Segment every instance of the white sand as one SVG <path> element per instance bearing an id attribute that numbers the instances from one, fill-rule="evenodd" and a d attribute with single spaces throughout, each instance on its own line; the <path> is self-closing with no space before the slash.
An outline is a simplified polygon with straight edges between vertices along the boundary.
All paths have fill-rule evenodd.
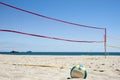
<path id="1" fill-rule="evenodd" d="M 103 56 L 68 56 L 33 56 L 9 55 L 0 55 L 0 80 L 69 80 L 66 78 L 70 77 L 70 69 L 75 65 L 80 64 L 86 67 L 88 74 L 86 80 L 120 80 L 120 56 L 110 56 L 105 59 L 105 57 Z M 58 67 L 40 67 L 40 65 L 56 66 Z M 83 79 L 77 78 L 79 79 L 69 79 L 72 80 L 85 80 Z M 66 67 L 62 69 L 59 67 Z"/>

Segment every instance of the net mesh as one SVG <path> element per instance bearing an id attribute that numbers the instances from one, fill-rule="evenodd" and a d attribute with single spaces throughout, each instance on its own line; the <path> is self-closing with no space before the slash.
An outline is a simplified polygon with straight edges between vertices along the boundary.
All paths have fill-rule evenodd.
<path id="1" fill-rule="evenodd" d="M 10 49 L 8 50 L 13 50 L 14 48 L 21 51 L 25 50 L 42 51 L 81 51 L 98 51 L 103 49 L 103 44 L 95 43 L 98 42 L 104 42 L 104 35 L 103 28 L 94 27 L 90 26 L 82 25 L 74 23 L 52 18 L 38 14 L 33 12 L 27 11 L 23 10 L 25 9 L 20 9 L 16 7 L 13 6 L 11 7 L 13 8 L 7 8 L 12 6 L 11 5 L 5 4 L 6 3 L 1 3 L 0 7 L 2 11 L 1 12 L 2 23 L 0 23 L 0 30 L 11 30 L 6 32 L 15 31 L 19 31 L 19 33 L 23 32 L 22 33 L 22 34 L 7 33 L 0 33 L 0 34 L 2 38 L 0 42 L 2 45 L 1 49 L 3 50 Z M 42 38 L 34 37 L 30 35 L 31 36 L 25 35 L 21 35 L 24 33 L 37 35 L 41 35 L 45 37 Z M 87 42 L 87 43 L 72 43 L 74 42 L 82 42 L 80 41 L 85 42 Z M 87 44 L 89 43 L 88 42 L 92 42 L 92 44 Z M 52 40 L 50 39 L 55 39 L 58 41 Z M 50 38 L 48 39 L 44 38 L 46 37 Z M 9 15 L 7 15 L 8 13 L 9 11 Z M 5 5 L 7 6 L 2 6 Z M 69 43 L 70 41 L 71 43 Z M 23 46 L 24 44 L 24 48 Z M 2 15 L 3 14 L 5 15 Z M 66 42 L 67 41 L 69 42 Z M 8 44 L 5 44 L 6 43 Z M 38 48 L 35 48 L 36 47 Z"/>

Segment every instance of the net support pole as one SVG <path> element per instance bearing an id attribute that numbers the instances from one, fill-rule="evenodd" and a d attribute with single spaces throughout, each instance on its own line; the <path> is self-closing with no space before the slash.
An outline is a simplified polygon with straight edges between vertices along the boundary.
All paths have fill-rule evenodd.
<path id="1" fill-rule="evenodd" d="M 107 41 L 106 36 L 107 32 L 105 27 L 104 32 L 104 46 L 105 58 L 107 56 L 107 52 L 106 41 Z"/>

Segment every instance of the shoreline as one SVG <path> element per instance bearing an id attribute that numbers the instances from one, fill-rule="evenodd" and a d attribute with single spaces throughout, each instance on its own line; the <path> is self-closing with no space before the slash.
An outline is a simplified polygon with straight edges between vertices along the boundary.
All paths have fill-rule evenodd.
<path id="1" fill-rule="evenodd" d="M 15 53 L 5 52 L 0 52 L 0 54 L 13 55 L 35 55 L 40 56 L 38 55 L 43 56 L 47 56 L 45 55 L 52 56 L 120 56 L 120 52 L 107 52 L 107 54 L 104 53 L 106 52 L 19 52 Z"/>

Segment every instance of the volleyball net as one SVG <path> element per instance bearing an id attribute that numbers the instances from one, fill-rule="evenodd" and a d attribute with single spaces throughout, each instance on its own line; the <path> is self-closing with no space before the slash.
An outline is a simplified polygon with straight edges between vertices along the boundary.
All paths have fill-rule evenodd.
<path id="1" fill-rule="evenodd" d="M 112 42 L 115 42 L 120 43 L 120 38 L 112 37 L 113 36 L 108 36 L 106 37 L 110 40 L 112 40 Z M 120 46 L 108 44 L 107 42 L 107 47 L 113 48 L 120 49 Z M 115 44 L 117 43 L 113 43 Z M 119 45 L 119 44 L 118 43 L 118 45 Z"/>
<path id="2" fill-rule="evenodd" d="M 67 45 L 65 46 L 70 46 L 70 44 L 72 48 L 74 46 L 76 49 L 86 47 L 84 48 L 84 52 L 86 48 L 87 47 L 92 44 L 82 44 L 85 43 L 91 43 L 94 45 L 87 51 L 94 51 L 94 49 L 99 50 L 99 48 L 104 49 L 106 53 L 106 28 L 102 28 L 94 26 L 89 26 L 75 23 L 66 21 L 61 19 L 58 19 L 50 17 L 43 15 L 27 10 L 19 8 L 15 6 L 10 5 L 2 2 L 0 2 L 1 6 L 1 8 L 3 8 L 5 9 L 1 11 L 1 14 L 5 14 L 2 16 L 3 20 L 3 22 L 0 27 L 0 32 L 9 32 L 10 34 L 6 33 L 0 33 L 2 35 L 8 35 L 5 37 L 13 39 L 13 41 L 15 40 L 17 44 L 17 40 L 19 43 L 23 38 L 24 40 L 23 44 L 24 43 L 28 43 L 29 42 L 32 46 L 36 47 L 35 46 L 42 43 L 38 43 L 40 42 L 44 42 L 45 43 L 49 42 L 49 46 L 53 44 L 50 44 L 50 43 L 59 44 L 61 47 Z M 18 37 L 17 35 L 18 34 L 21 34 L 31 36 L 39 37 L 43 38 L 50 39 L 50 40 L 41 39 L 41 41 L 39 40 L 34 40 L 37 42 L 36 45 L 32 45 L 31 43 L 36 43 L 31 41 L 34 41 L 33 38 L 29 38 L 26 36 L 22 36 Z M 57 41 L 51 41 L 51 39 L 57 40 L 61 41 L 57 43 Z M 77 43 L 65 43 L 68 42 L 79 42 L 79 44 Z M 104 48 L 103 46 L 102 48 L 103 44 L 97 44 L 100 43 L 104 43 Z M 17 33 L 17 34 L 13 34 L 11 33 Z M 6 14 L 9 12 L 9 15 Z M 14 35 L 12 37 L 11 34 Z M 75 46 L 77 45 L 77 48 Z M 6 16 L 6 19 L 3 18 L 5 18 Z M 28 39 L 25 38 L 27 37 Z M 60 42 L 63 41 L 65 42 Z M 7 42 L 9 42 L 8 40 Z M 62 44 L 64 45 L 61 45 Z"/>

